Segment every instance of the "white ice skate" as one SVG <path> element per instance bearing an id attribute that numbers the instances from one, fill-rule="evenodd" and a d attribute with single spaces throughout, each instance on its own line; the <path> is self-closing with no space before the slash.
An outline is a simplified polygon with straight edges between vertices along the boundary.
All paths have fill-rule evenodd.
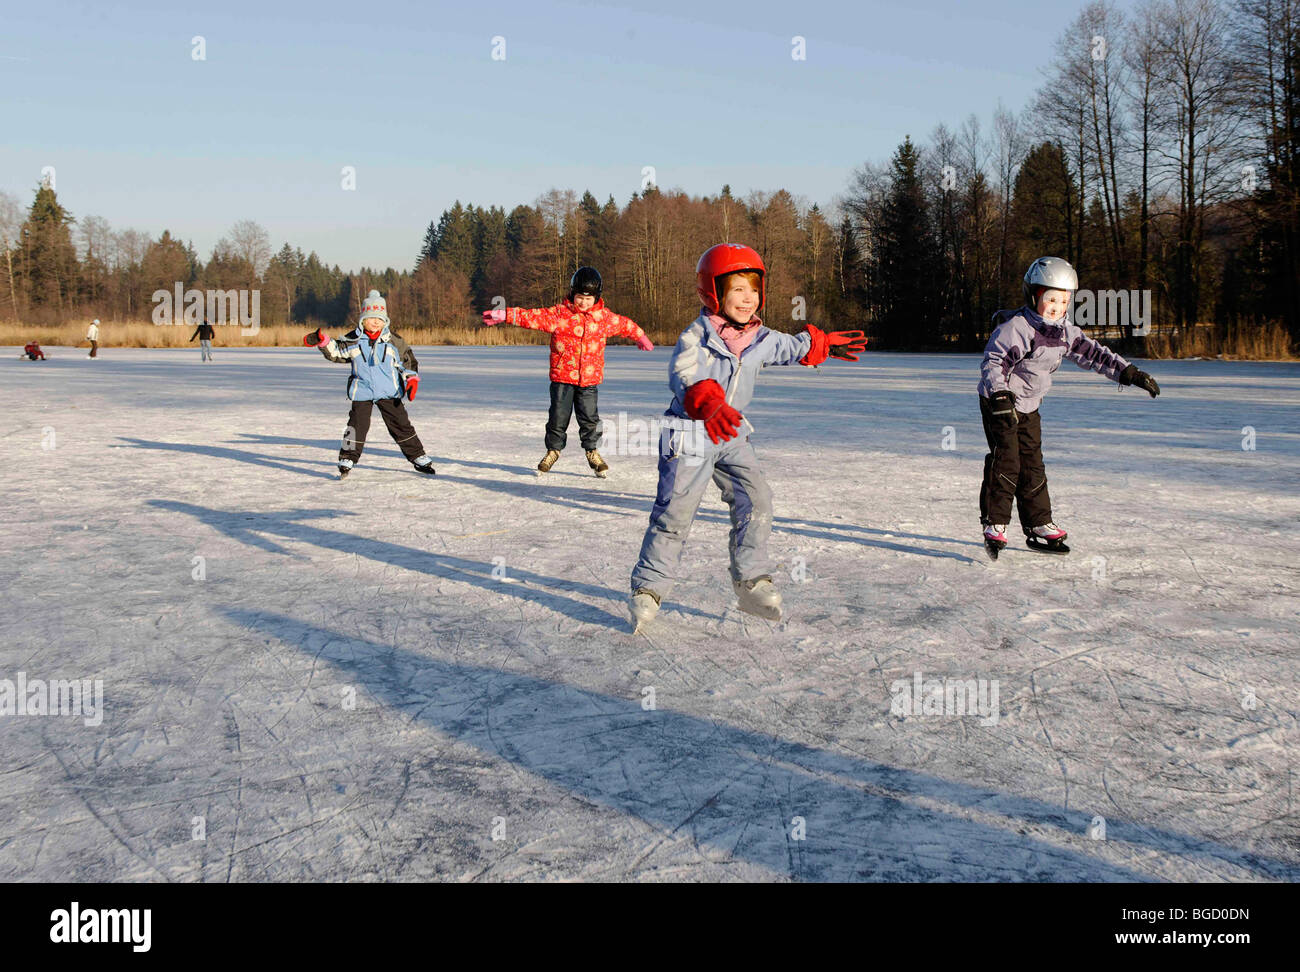
<path id="1" fill-rule="evenodd" d="M 342 459 L 338 461 L 338 477 L 340 480 L 347 477 L 354 467 L 354 461 L 349 459 Z"/>
<path id="2" fill-rule="evenodd" d="M 740 610 L 770 620 L 780 620 L 781 616 L 782 596 L 774 586 L 770 575 L 762 575 L 756 578 L 745 581 L 733 580 L 733 586 L 738 597 Z"/>
<path id="3" fill-rule="evenodd" d="M 660 606 L 660 596 L 653 591 L 645 588 L 640 588 L 635 592 L 630 600 L 629 608 L 634 627 L 633 634 L 639 633 L 657 614 Z"/>
<path id="4" fill-rule="evenodd" d="M 992 524 L 984 526 L 983 537 L 986 551 L 990 559 L 996 561 L 1000 552 L 1007 546 L 1007 540 L 1005 534 L 1006 525 Z"/>
<path id="5" fill-rule="evenodd" d="M 1026 532 L 1026 543 L 1030 548 L 1039 552 L 1058 554 L 1067 554 L 1071 548 L 1064 542 L 1068 533 L 1052 522 L 1043 525 L 1037 526 Z"/>

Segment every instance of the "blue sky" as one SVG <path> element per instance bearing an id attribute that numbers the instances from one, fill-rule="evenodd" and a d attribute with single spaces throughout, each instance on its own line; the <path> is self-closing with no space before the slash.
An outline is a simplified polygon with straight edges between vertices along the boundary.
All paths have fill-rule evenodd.
<path id="1" fill-rule="evenodd" d="M 988 129 L 997 102 L 1019 112 L 1039 84 L 1055 39 L 1082 8 L 1082 2 L 914 0 L 905 4 L 755 2 L 714 6 L 669 0 L 639 7 L 589 3 L 238 2 L 198 6 L 181 3 L 26 3 L 4 0 L 0 64 L 5 134 L 0 149 L 0 186 L 28 206 L 43 166 L 54 165 L 60 200 L 77 216 L 92 214 L 157 235 L 164 228 L 193 241 L 204 258 L 231 224 L 246 217 L 265 225 L 276 248 L 286 240 L 345 268 L 411 266 L 425 229 L 453 200 L 513 207 L 553 187 L 585 189 L 623 204 L 641 185 L 643 166 L 654 166 L 659 185 L 698 194 L 783 188 L 826 206 L 842 191 L 856 165 L 886 159 L 906 133 L 923 141 L 941 120 L 956 128 L 973 111 Z M 341 190 L 341 169 L 356 167 L 356 191 Z M 806 61 L 790 58 L 795 35 L 806 38 Z M 191 38 L 204 37 L 207 60 L 193 60 Z M 505 37 L 505 61 L 491 59 L 495 36 Z"/>

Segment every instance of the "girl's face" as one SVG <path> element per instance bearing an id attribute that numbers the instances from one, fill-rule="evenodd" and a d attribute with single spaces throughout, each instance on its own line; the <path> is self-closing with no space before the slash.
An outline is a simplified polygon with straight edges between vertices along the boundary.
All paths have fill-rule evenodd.
<path id="1" fill-rule="evenodd" d="M 724 315 L 739 324 L 747 324 L 759 308 L 760 292 L 741 274 L 730 274 L 724 281 L 721 307 Z"/>
<path id="2" fill-rule="evenodd" d="M 1055 321 L 1064 317 L 1068 309 L 1070 300 L 1070 292 L 1065 290 L 1055 290 L 1049 289 L 1043 291 L 1038 298 L 1036 310 L 1045 320 Z"/>
<path id="3" fill-rule="evenodd" d="M 382 331 L 383 327 L 383 321 L 376 318 L 367 318 L 362 322 L 363 330 L 369 334 L 376 334 Z"/>
<path id="4" fill-rule="evenodd" d="M 596 299 L 594 296 L 587 294 L 575 294 L 572 301 L 575 308 L 580 311 L 585 311 L 594 306 Z"/>

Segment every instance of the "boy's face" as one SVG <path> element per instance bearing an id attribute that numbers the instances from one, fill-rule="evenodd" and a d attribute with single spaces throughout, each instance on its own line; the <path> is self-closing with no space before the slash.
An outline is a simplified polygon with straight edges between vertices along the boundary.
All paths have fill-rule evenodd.
<path id="1" fill-rule="evenodd" d="M 372 334 L 381 332 L 383 328 L 383 321 L 377 318 L 366 318 L 362 323 L 363 329 L 368 333 Z"/>
<path id="2" fill-rule="evenodd" d="M 576 309 L 580 311 L 585 311 L 594 306 L 596 299 L 593 295 L 585 294 L 575 294 L 572 302 Z"/>
<path id="3" fill-rule="evenodd" d="M 739 274 L 732 274 L 723 279 L 722 310 L 725 316 L 740 324 L 747 324 L 759 307 L 760 295 L 749 280 Z"/>
<path id="4" fill-rule="evenodd" d="M 1053 290 L 1049 289 L 1042 292 L 1039 297 L 1036 310 L 1045 320 L 1054 321 L 1063 318 L 1068 310 L 1070 299 L 1070 292 L 1065 290 Z"/>

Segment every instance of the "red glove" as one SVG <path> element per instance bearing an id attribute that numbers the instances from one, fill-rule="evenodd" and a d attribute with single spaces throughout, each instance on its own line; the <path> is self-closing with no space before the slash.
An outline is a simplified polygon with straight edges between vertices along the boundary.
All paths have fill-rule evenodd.
<path id="1" fill-rule="evenodd" d="M 413 374 L 406 377 L 405 386 L 408 400 L 412 400 L 416 397 L 416 393 L 418 389 L 419 379 L 418 374 Z"/>
<path id="2" fill-rule="evenodd" d="M 303 337 L 303 343 L 305 347 L 323 347 L 328 344 L 330 339 L 322 330 L 318 329 L 309 333 Z"/>
<path id="3" fill-rule="evenodd" d="M 822 364 L 829 355 L 853 361 L 858 360 L 857 354 L 865 350 L 867 341 L 863 332 L 859 330 L 849 331 L 824 332 L 812 325 L 806 325 L 806 330 L 811 339 L 810 352 L 799 362 L 804 365 L 815 366 Z"/>
<path id="4" fill-rule="evenodd" d="M 683 402 L 685 411 L 690 418 L 704 421 L 706 429 L 712 442 L 717 443 L 735 438 L 739 432 L 743 415 L 725 401 L 725 391 L 719 383 L 711 379 L 706 379 L 688 387 Z"/>
<path id="5" fill-rule="evenodd" d="M 837 331 L 828 333 L 830 355 L 839 358 L 852 361 L 858 361 L 858 355 L 866 350 L 868 340 L 863 331 L 859 330 L 850 330 L 846 331 Z"/>

